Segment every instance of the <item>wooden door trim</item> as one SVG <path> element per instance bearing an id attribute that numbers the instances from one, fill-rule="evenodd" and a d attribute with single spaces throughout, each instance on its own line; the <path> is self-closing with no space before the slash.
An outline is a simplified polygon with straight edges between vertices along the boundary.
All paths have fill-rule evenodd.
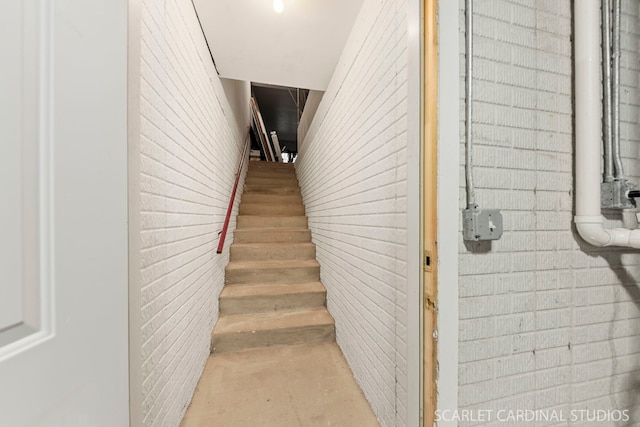
<path id="1" fill-rule="evenodd" d="M 438 274 L 437 227 L 437 195 L 438 109 L 438 38 L 437 15 L 437 0 L 424 0 L 423 9 L 424 17 L 423 70 L 423 135 L 422 139 L 423 165 L 422 169 L 423 199 L 422 237 L 424 250 L 422 255 L 423 271 L 423 394 L 424 427 L 434 425 L 437 404 L 436 376 L 437 372 L 437 342 L 436 338 L 437 324 L 437 278 Z"/>

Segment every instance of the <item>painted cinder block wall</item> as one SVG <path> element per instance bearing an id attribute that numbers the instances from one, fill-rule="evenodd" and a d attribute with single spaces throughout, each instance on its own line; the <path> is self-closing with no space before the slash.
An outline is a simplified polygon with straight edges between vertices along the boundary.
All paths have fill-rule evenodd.
<path id="1" fill-rule="evenodd" d="M 474 25 L 475 70 L 474 123 L 477 201 L 482 208 L 500 208 L 504 216 L 505 233 L 491 248 L 465 245 L 459 233 L 459 407 L 470 409 L 554 409 L 568 415 L 572 409 L 627 409 L 636 424 L 640 419 L 640 255 L 637 251 L 620 249 L 597 250 L 584 244 L 572 226 L 574 177 L 573 156 L 572 18 L 571 1 L 494 0 L 475 2 Z M 622 53 L 622 150 L 626 172 L 639 183 L 640 163 L 638 159 L 640 96 L 638 80 L 640 28 L 638 2 L 623 1 Z M 460 209 L 464 209 L 464 98 L 460 100 L 461 167 Z M 460 0 L 460 94 L 464 96 L 464 0 Z M 613 214 L 609 226 L 619 221 L 620 215 Z"/>
<path id="2" fill-rule="evenodd" d="M 141 14 L 141 57 L 140 214 L 142 342 L 142 363 L 143 425 L 148 426 L 176 426 L 180 423 L 209 354 L 211 330 L 217 319 L 219 294 L 224 284 L 224 268 L 228 262 L 228 251 L 233 235 L 229 233 L 224 254 L 216 255 L 218 233 L 222 228 L 243 141 L 240 130 L 248 126 L 247 118 L 236 118 L 215 70 L 191 2 L 187 0 L 143 0 Z M 245 108 L 238 106 L 246 85 L 237 82 L 227 85 L 227 93 L 234 94 L 236 111 L 248 110 L 248 94 Z M 236 211 L 233 212 L 230 230 L 234 230 Z"/>
<path id="3" fill-rule="evenodd" d="M 321 265 L 321 279 L 328 291 L 328 307 L 336 322 L 337 340 L 361 388 L 383 426 L 401 426 L 406 424 L 407 404 L 407 323 L 405 310 L 407 289 L 407 121 L 407 1 L 365 1 L 327 89 L 304 140 L 300 145 L 296 168 L 314 242 L 317 246 L 317 258 Z"/>

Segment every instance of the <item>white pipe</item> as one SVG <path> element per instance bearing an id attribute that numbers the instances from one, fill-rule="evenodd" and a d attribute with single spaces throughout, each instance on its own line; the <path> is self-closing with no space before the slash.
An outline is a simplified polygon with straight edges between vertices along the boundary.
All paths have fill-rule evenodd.
<path id="1" fill-rule="evenodd" d="M 576 162 L 576 215 L 574 219 L 578 233 L 589 244 L 600 247 L 609 246 L 622 246 L 640 248 L 640 229 L 632 230 L 623 228 L 605 229 L 600 206 L 600 165 L 601 161 L 602 107 L 600 100 L 600 39 L 599 35 L 600 21 L 600 0 L 582 0 L 574 2 L 575 54 L 575 66 Z"/>

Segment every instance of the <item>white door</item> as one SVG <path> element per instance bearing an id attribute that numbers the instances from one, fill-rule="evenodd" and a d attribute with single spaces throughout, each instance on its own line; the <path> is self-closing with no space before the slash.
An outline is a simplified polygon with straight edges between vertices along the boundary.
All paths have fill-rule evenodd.
<path id="1" fill-rule="evenodd" d="M 117 427 L 128 425 L 127 236 L 126 54 L 127 2 L 123 0 L 0 0 L 0 427 L 42 426 Z"/>

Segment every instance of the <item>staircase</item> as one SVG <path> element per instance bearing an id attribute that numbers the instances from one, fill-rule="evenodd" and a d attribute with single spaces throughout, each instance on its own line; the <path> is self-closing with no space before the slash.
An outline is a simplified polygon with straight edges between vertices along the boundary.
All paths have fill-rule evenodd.
<path id="1" fill-rule="evenodd" d="M 233 244 L 230 248 L 230 260 L 225 272 L 225 285 L 219 300 L 220 316 L 212 334 L 211 351 L 216 353 L 268 346 L 313 343 L 335 340 L 334 322 L 326 307 L 326 290 L 320 281 L 320 266 L 315 259 L 315 246 L 311 241 L 311 236 L 293 164 L 250 161 L 239 210 Z"/>

